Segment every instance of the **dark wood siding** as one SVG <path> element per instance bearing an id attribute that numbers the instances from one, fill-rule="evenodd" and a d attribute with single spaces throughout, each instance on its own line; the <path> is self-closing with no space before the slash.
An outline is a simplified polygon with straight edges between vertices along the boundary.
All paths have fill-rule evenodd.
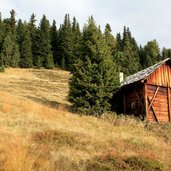
<path id="1" fill-rule="evenodd" d="M 126 91 L 125 89 L 124 92 L 123 98 L 124 104 L 124 109 L 126 114 L 131 114 L 137 116 L 143 116 L 144 118 L 145 114 L 145 108 L 144 93 L 145 95 L 144 89 L 142 84 L 140 85 L 136 85 L 127 87 Z"/>

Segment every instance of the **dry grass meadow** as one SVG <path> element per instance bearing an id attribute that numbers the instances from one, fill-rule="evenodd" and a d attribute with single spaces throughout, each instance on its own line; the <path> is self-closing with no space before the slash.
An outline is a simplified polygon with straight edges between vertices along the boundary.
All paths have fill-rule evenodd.
<path id="1" fill-rule="evenodd" d="M 105 114 L 100 118 L 75 114 L 69 112 L 69 103 L 67 100 L 69 73 L 61 70 L 29 69 L 14 69 L 8 68 L 5 73 L 0 73 L 0 171 L 78 171 L 92 171 L 133 170 L 147 170 L 151 171 L 158 170 L 171 170 L 171 125 L 166 125 L 148 124 L 131 117 L 117 116 L 114 114 Z"/>

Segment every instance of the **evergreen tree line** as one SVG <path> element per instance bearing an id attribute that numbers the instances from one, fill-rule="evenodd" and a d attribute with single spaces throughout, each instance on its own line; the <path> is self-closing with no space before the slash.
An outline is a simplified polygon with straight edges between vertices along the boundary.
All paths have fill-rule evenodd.
<path id="1" fill-rule="evenodd" d="M 50 23 L 44 14 L 38 26 L 36 24 L 36 17 L 33 13 L 31 16 L 29 22 L 24 21 L 24 23 L 20 18 L 17 22 L 16 17 L 16 12 L 11 9 L 9 18 L 2 19 L 2 17 L 0 14 L 0 65 L 4 65 L 6 67 L 14 67 L 29 68 L 34 67 L 41 68 L 39 67 L 52 68 L 58 66 L 64 69 L 68 70 L 73 71 L 74 66 L 75 62 L 83 58 L 85 52 L 83 47 L 85 43 L 84 30 L 86 26 L 81 30 L 75 16 L 71 22 L 69 14 L 65 15 L 63 24 L 57 29 L 55 19 L 51 26 Z M 130 29 L 124 26 L 123 33 L 119 33 L 114 36 L 112 35 L 112 31 L 110 25 L 106 24 L 105 30 L 106 31 L 102 32 L 99 26 L 98 28 L 99 32 L 103 37 L 110 51 L 113 60 L 117 67 L 117 71 L 122 71 L 127 76 L 147 67 L 161 60 L 171 56 L 171 49 L 164 48 L 160 52 L 159 46 L 156 40 L 149 41 L 144 47 L 138 45 L 135 39 L 132 35 Z"/>

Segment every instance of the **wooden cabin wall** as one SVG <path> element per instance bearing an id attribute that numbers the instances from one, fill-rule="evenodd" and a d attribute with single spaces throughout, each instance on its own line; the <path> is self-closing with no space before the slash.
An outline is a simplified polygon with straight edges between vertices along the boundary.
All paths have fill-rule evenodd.
<path id="1" fill-rule="evenodd" d="M 147 84 L 157 85 L 159 86 L 170 87 L 171 89 L 171 69 L 170 62 L 167 62 L 161 66 L 152 73 L 147 79 Z"/>
<path id="2" fill-rule="evenodd" d="M 128 89 L 123 90 L 123 95 L 124 109 L 124 113 L 133 115 L 137 116 L 141 117 L 140 116 L 144 117 L 145 115 L 145 107 L 144 94 L 145 94 L 144 90 L 143 85 L 133 85 L 135 86 L 130 86 L 126 88 Z"/>
<path id="3" fill-rule="evenodd" d="M 170 62 L 167 62 L 161 66 L 157 69 L 147 78 L 146 87 L 146 116 L 147 120 L 151 121 L 164 122 L 170 122 L 171 120 L 171 114 L 170 110 L 171 106 L 171 98 L 170 100 L 171 94 L 170 95 L 171 89 L 171 66 Z"/>
<path id="4" fill-rule="evenodd" d="M 165 87 L 153 85 L 146 84 L 146 117 L 148 121 L 166 122 L 170 122 L 171 112 L 170 114 L 171 101 L 170 96 L 171 98 L 171 89 L 167 87 Z"/>

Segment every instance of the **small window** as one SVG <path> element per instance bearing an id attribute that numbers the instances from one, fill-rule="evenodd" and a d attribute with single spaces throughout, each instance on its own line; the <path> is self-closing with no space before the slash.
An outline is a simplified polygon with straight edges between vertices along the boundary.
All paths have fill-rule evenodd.
<path id="1" fill-rule="evenodd" d="M 136 107 L 136 101 L 132 101 L 131 104 L 131 109 L 135 109 Z"/>

